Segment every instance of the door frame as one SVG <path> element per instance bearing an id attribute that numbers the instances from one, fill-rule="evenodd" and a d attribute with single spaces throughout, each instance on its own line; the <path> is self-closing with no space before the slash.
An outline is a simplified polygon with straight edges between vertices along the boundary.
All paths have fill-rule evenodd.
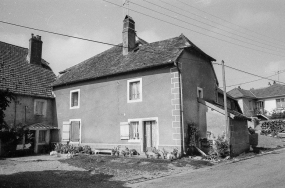
<path id="1" fill-rule="evenodd" d="M 145 121 L 155 121 L 157 127 L 156 132 L 156 145 L 154 147 L 158 148 L 159 144 L 159 126 L 158 117 L 150 117 L 146 118 L 140 118 L 128 119 L 128 121 L 129 123 L 133 121 L 138 121 L 139 123 L 141 134 L 142 135 L 139 141 L 141 146 L 141 152 L 143 152 L 145 139 L 144 124 Z M 130 140 L 127 142 L 135 142 L 131 140 Z"/>
<path id="2" fill-rule="evenodd" d="M 81 119 L 69 119 L 70 126 L 71 126 L 71 122 L 74 121 L 79 121 L 80 122 L 80 126 L 79 129 L 80 127 L 79 134 L 79 142 L 71 142 L 70 140 L 70 144 L 81 144 L 82 142 L 82 136 L 81 138 L 82 134 L 81 135 L 82 131 L 82 124 Z M 71 130 L 71 127 L 70 128 Z"/>

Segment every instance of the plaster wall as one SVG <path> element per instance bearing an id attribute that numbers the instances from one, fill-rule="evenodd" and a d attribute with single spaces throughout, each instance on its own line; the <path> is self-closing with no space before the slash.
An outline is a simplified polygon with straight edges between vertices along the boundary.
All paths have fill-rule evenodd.
<path id="1" fill-rule="evenodd" d="M 269 99 L 265 99 L 264 102 L 264 109 L 268 112 L 272 112 L 275 108 L 276 110 L 276 99 L 275 98 L 271 98 Z"/>
<path id="2" fill-rule="evenodd" d="M 209 101 L 216 101 L 216 94 L 217 96 L 216 88 L 217 84 L 214 71 L 210 61 L 207 61 L 202 58 L 189 53 L 184 52 L 181 56 L 180 60 L 178 60 L 182 63 L 181 70 L 182 68 L 183 98 L 183 108 L 185 131 L 186 135 L 185 136 L 186 142 L 188 139 L 188 130 L 187 125 L 192 122 L 198 127 L 199 131 L 200 137 L 206 137 L 207 123 L 205 114 L 201 110 L 199 113 L 199 105 L 197 99 L 197 89 L 198 87 L 203 89 L 203 99 Z"/>
<path id="3" fill-rule="evenodd" d="M 42 98 L 30 96 L 20 95 L 16 95 L 15 100 L 11 100 L 13 101 L 9 104 L 9 106 L 5 111 L 5 119 L 6 123 L 10 126 L 13 126 L 14 124 L 18 125 L 20 123 L 29 125 L 32 124 L 42 122 L 55 126 L 57 126 L 57 125 L 55 117 L 56 112 L 55 107 L 55 100 L 50 98 Z M 47 104 L 46 109 L 46 113 L 43 115 L 35 115 L 34 112 L 34 103 L 35 99 L 39 99 L 46 100 Z"/>
<path id="4" fill-rule="evenodd" d="M 114 76 L 91 81 L 53 88 L 56 96 L 57 117 L 59 124 L 59 129 L 62 129 L 62 122 L 74 119 L 81 119 L 81 143 L 86 144 L 93 145 L 98 148 L 101 147 L 112 147 L 119 145 L 131 145 L 131 148 L 141 149 L 142 139 L 138 142 L 131 142 L 127 140 L 121 140 L 120 135 L 120 122 L 127 122 L 131 119 L 153 118 L 157 118 L 158 133 L 157 142 L 159 147 L 177 146 L 182 145 L 173 138 L 173 133 L 178 130 L 172 127 L 172 111 L 173 107 L 172 102 L 172 81 L 173 75 L 171 72 L 171 67 L 166 67 L 146 71 Z M 127 81 L 136 78 L 142 78 L 142 102 L 127 103 Z M 70 109 L 70 91 L 80 89 L 80 108 L 74 109 Z"/>

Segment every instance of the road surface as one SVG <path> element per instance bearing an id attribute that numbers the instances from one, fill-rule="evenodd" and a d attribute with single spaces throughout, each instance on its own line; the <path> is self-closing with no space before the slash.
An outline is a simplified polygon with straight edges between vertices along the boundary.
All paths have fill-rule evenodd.
<path id="1" fill-rule="evenodd" d="M 193 188 L 206 188 L 204 187 L 218 188 L 222 187 L 223 188 L 229 187 L 248 188 L 256 187 L 261 188 L 268 188 L 285 187 L 285 149 L 275 151 L 270 154 L 262 155 L 249 159 L 233 163 L 219 165 L 211 168 L 195 170 L 195 171 L 174 176 L 140 183 L 135 185 L 131 185 L 132 187 L 165 188 L 163 187 L 186 188 L 190 187 Z"/>

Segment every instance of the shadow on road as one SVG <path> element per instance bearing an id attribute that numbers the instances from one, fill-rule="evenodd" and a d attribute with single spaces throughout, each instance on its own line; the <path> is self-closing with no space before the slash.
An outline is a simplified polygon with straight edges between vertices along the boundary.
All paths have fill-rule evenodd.
<path id="1" fill-rule="evenodd" d="M 7 187 L 11 188 L 25 188 L 27 187 L 32 188 L 45 187 L 60 188 L 67 187 L 71 188 L 86 187 L 96 187 L 105 188 L 113 187 L 124 188 L 124 182 L 114 181 L 108 181 L 113 176 L 102 174 L 92 174 L 87 171 L 68 171 L 53 170 L 49 171 L 24 172 L 7 175 L 0 175 L 0 182 L 1 188 Z"/>

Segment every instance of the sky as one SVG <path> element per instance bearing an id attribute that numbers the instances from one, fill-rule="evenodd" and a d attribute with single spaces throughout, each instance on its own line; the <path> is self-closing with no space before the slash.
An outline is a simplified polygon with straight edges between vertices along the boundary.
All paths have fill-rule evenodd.
<path id="1" fill-rule="evenodd" d="M 124 15 L 128 14 L 134 19 L 137 35 L 148 42 L 153 42 L 179 36 L 182 33 L 197 46 L 216 60 L 214 67 L 221 87 L 223 86 L 221 62 L 223 60 L 227 66 L 265 77 L 285 83 L 285 5 L 284 0 L 157 0 L 131 0 L 122 7 L 125 0 L 18 0 L 0 0 L 0 21 L 10 22 L 16 24 L 69 35 L 114 44 L 122 43 L 122 31 Z M 70 38 L 0 23 L 0 41 L 28 48 L 31 33 L 42 36 L 43 46 L 43 58 L 48 61 L 56 75 L 61 71 L 85 60 L 111 47 L 112 46 Z M 267 87 L 273 81 L 264 79 L 246 84 L 241 83 L 257 80 L 261 78 L 238 71 L 225 68 L 227 91 L 239 86 L 244 89 Z M 281 71 L 278 77 L 277 71 Z"/>

